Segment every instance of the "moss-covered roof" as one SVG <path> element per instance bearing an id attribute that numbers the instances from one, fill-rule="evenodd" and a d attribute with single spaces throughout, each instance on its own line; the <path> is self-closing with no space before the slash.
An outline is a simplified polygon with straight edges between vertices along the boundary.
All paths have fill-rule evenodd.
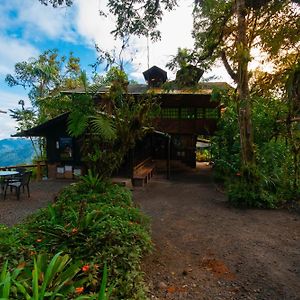
<path id="1" fill-rule="evenodd" d="M 190 87 L 179 87 L 173 82 L 166 82 L 162 87 L 156 88 L 149 88 L 149 86 L 145 84 L 128 84 L 128 93 L 134 95 L 140 95 L 145 93 L 164 94 L 175 94 L 182 95 L 187 94 L 210 95 L 214 89 L 231 89 L 231 86 L 225 82 L 201 82 L 194 86 Z M 96 84 L 88 87 L 86 91 L 83 87 L 74 89 L 66 90 L 61 91 L 61 93 L 66 94 L 83 94 L 87 92 L 89 94 L 95 94 L 93 95 L 108 93 L 110 86 L 96 85 Z"/>

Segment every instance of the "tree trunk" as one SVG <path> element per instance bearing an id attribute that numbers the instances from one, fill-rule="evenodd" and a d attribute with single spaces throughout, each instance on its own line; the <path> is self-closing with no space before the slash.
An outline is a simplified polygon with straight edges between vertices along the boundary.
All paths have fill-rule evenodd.
<path id="1" fill-rule="evenodd" d="M 239 107 L 239 116 L 240 138 L 241 147 L 242 165 L 245 167 L 253 165 L 255 161 L 253 145 L 253 131 L 251 119 L 251 106 L 249 94 L 249 89 L 248 66 L 250 56 L 246 33 L 247 28 L 246 17 L 246 9 L 245 0 L 236 0 L 236 6 L 238 22 L 238 38 L 237 42 L 238 64 L 238 77 L 237 84 Z"/>

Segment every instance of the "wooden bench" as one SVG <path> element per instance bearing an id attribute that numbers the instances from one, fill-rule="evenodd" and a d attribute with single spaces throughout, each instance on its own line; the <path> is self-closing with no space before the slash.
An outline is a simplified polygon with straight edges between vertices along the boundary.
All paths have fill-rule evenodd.
<path id="1" fill-rule="evenodd" d="M 151 158 L 148 158 L 146 159 L 134 167 L 133 174 L 132 182 L 133 186 L 144 186 L 144 184 L 147 184 L 153 176 L 154 172 L 155 165 L 152 161 Z"/>

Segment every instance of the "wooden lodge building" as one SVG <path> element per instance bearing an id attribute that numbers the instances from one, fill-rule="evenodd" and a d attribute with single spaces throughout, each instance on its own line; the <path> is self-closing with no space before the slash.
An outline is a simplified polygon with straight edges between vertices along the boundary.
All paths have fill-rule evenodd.
<path id="1" fill-rule="evenodd" d="M 229 89 L 230 87 L 227 83 L 221 82 L 199 83 L 189 88 L 178 88 L 166 89 L 161 86 L 167 79 L 167 73 L 159 68 L 155 66 L 143 73 L 148 84 L 134 84 L 128 86 L 128 93 L 137 98 L 148 92 L 152 92 L 159 97 L 159 101 L 161 106 L 160 115 L 155 117 L 153 121 L 155 130 L 152 134 L 148 134 L 142 141 L 137 141 L 135 148 L 125 161 L 119 173 L 130 178 L 134 176 L 134 170 L 146 160 L 165 162 L 167 174 L 170 174 L 170 160 L 177 160 L 191 167 L 196 167 L 196 146 L 198 135 L 210 137 L 216 130 L 221 108 L 219 100 L 212 100 L 212 94 L 214 89 Z M 46 146 L 48 173 L 48 178 L 72 178 L 73 174 L 77 175 L 82 174 L 84 167 L 81 161 L 79 141 L 69 136 L 67 132 L 68 113 L 65 113 L 40 125 L 18 134 L 18 136 L 40 136 L 46 138 Z M 95 92 L 94 90 L 95 103 L 101 103 L 103 97 L 108 91 L 109 87 L 101 87 Z M 80 93 L 86 93 L 82 90 L 77 89 L 63 92 L 67 94 Z"/>

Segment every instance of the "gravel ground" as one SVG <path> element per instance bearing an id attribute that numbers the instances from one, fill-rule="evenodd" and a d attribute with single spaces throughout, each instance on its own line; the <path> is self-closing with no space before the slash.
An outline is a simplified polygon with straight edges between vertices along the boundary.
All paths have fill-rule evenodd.
<path id="1" fill-rule="evenodd" d="M 210 169 L 202 164 L 199 169 L 193 171 L 177 172 L 170 181 L 158 176 L 154 177 L 150 183 L 145 188 L 134 188 L 134 199 L 144 212 L 151 217 L 152 235 L 155 246 L 153 253 L 144 259 L 143 266 L 146 281 L 150 290 L 149 295 L 150 299 L 175 299 L 216 300 L 237 299 L 296 300 L 300 299 L 300 215 L 286 210 L 242 210 L 229 207 L 223 194 L 217 191 L 210 179 Z"/>
<path id="2" fill-rule="evenodd" d="M 12 193 L 8 192 L 5 201 L 3 198 L 3 194 L 0 194 L 0 223 L 9 226 L 19 223 L 29 215 L 40 208 L 47 206 L 48 203 L 54 200 L 59 191 L 65 186 L 73 182 L 69 180 L 44 180 L 46 181 L 32 182 L 30 184 L 30 198 L 27 197 L 27 191 L 25 188 L 25 193 L 21 193 L 20 200 L 17 199 L 15 192 Z"/>

